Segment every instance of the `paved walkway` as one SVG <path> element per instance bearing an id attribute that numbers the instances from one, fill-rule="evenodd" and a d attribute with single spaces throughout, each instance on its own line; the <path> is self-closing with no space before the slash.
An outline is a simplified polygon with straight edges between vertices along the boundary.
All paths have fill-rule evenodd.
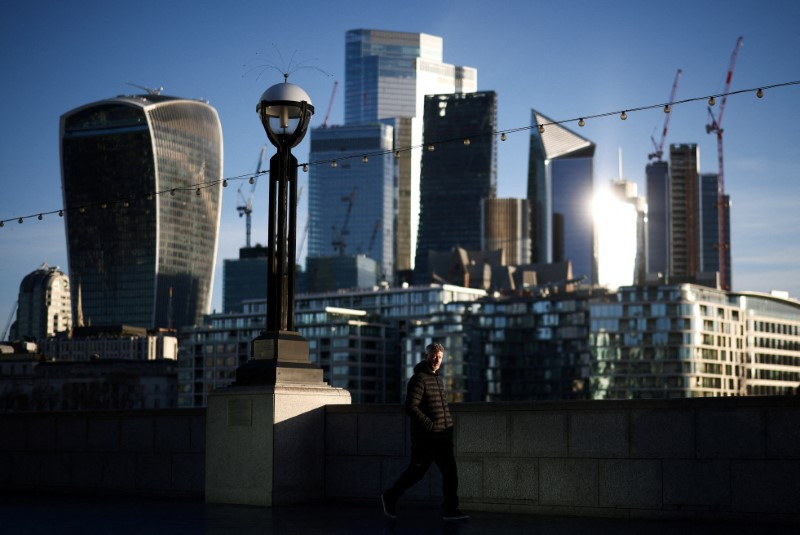
<path id="1" fill-rule="evenodd" d="M 77 496 L 18 496 L 0 495 L 0 531 L 3 535 L 54 534 L 189 534 L 232 534 L 239 535 L 279 533 L 286 534 L 428 534 L 441 533 L 449 534 L 634 535 L 687 535 L 764 533 L 775 534 L 798 533 L 797 526 L 715 524 L 688 522 L 581 518 L 474 512 L 468 521 L 443 522 L 436 508 L 403 507 L 396 521 L 385 519 L 377 499 L 374 507 L 360 505 L 283 507 L 273 508 L 205 504 L 197 501 L 150 500 L 133 498 L 112 498 Z"/>

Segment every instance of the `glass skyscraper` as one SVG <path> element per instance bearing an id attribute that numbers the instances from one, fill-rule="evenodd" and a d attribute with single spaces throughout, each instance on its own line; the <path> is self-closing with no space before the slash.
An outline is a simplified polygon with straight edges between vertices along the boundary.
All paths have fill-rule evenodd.
<path id="1" fill-rule="evenodd" d="M 482 199 L 495 197 L 497 178 L 497 139 L 495 135 L 497 118 L 497 97 L 494 91 L 472 93 L 461 93 L 426 96 L 424 112 L 424 151 L 422 157 L 420 223 L 415 266 L 415 281 L 421 284 L 428 283 L 428 251 L 450 251 L 456 246 L 476 251 L 482 246 L 481 203 Z"/>
<path id="2" fill-rule="evenodd" d="M 531 211 L 531 239 L 532 263 L 549 263 L 570 260 L 575 277 L 585 276 L 587 284 L 596 281 L 596 249 L 591 207 L 593 192 L 593 158 L 596 144 L 558 124 L 548 124 L 541 134 L 535 126 L 539 124 L 552 123 L 553 120 L 532 109 L 532 123 L 529 158 L 528 197 Z"/>
<path id="3" fill-rule="evenodd" d="M 209 311 L 220 215 L 223 159 L 221 126 L 216 110 L 205 102 L 151 94 L 135 96 L 123 96 L 84 105 L 61 116 L 60 136 L 65 223 L 75 325 L 125 324 L 149 328 L 173 328 L 196 324 Z"/>
<path id="4" fill-rule="evenodd" d="M 456 66 L 443 63 L 443 38 L 427 34 L 361 29 L 346 32 L 345 121 L 347 125 L 372 123 L 380 121 L 393 126 L 395 147 L 418 146 L 422 141 L 423 96 L 431 94 L 461 92 L 474 92 L 477 88 L 477 71 L 473 68 Z M 398 158 L 396 245 L 396 270 L 407 271 L 413 268 L 418 227 L 419 207 L 420 151 L 401 151 Z"/>
<path id="5" fill-rule="evenodd" d="M 393 146 L 393 130 L 391 126 L 376 123 L 367 125 L 351 125 L 312 129 L 310 160 L 317 162 L 336 162 L 336 168 L 329 164 L 309 166 L 309 214 L 308 257 L 363 254 L 380 263 L 383 276 L 391 283 L 394 272 L 394 234 L 395 162 L 391 150 Z M 347 159 L 343 157 L 384 151 L 383 154 L 368 156 L 365 163 L 360 156 Z"/>
<path id="6" fill-rule="evenodd" d="M 669 164 L 665 161 L 656 161 L 646 165 L 646 192 L 648 212 L 647 217 L 647 273 L 652 274 L 660 273 L 665 277 L 669 272 Z"/>

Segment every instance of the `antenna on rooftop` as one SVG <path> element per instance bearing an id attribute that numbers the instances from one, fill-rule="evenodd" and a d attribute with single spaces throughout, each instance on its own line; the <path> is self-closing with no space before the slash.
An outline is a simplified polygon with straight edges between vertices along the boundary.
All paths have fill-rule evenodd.
<path id="1" fill-rule="evenodd" d="M 157 96 L 161 95 L 165 87 L 161 86 L 157 88 L 150 88 L 146 86 L 135 84 L 126 81 L 126 85 L 128 85 L 146 91 L 148 95 Z"/>

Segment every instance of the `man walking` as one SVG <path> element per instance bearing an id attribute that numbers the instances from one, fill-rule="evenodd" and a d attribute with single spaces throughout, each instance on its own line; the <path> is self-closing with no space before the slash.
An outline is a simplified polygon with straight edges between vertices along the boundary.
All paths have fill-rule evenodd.
<path id="1" fill-rule="evenodd" d="M 458 509 L 459 502 L 457 494 L 458 486 L 457 468 L 454 456 L 453 437 L 453 420 L 445 396 L 443 384 L 438 372 L 441 366 L 445 348 L 439 342 L 427 345 L 425 359 L 415 366 L 414 373 L 408 384 L 405 410 L 411 421 L 411 442 L 412 448 L 410 464 L 393 486 L 386 490 L 381 496 L 384 514 L 390 518 L 396 518 L 396 503 L 405 491 L 419 481 L 424 476 L 431 464 L 435 462 L 442 474 L 443 486 L 443 520 L 461 520 L 469 517 Z"/>

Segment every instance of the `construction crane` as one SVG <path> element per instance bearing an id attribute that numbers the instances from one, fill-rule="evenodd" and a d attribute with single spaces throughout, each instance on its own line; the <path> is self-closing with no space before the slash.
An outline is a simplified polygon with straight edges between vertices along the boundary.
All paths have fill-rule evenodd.
<path id="1" fill-rule="evenodd" d="M 246 200 L 242 192 L 242 186 L 239 187 L 237 191 L 239 197 L 240 205 L 236 207 L 240 218 L 245 215 L 246 219 L 246 247 L 251 248 L 251 215 L 253 211 L 252 204 L 254 193 L 257 183 L 257 179 L 261 172 L 264 161 L 267 148 L 266 143 L 261 150 L 259 158 L 254 176 L 250 178 L 249 182 L 251 186 L 250 192 Z"/>
<path id="2" fill-rule="evenodd" d="M 729 91 L 733 72 L 738 54 L 743 42 L 741 35 L 737 40 L 731 58 L 730 65 L 726 76 L 724 89 L 722 95 L 722 99 L 716 118 L 709 105 L 708 112 L 711 124 L 706 125 L 706 133 L 715 133 L 717 138 L 718 158 L 718 221 L 719 241 L 718 245 L 720 278 L 723 290 L 729 290 L 727 258 L 730 246 L 726 232 L 727 206 L 725 199 L 723 150 L 723 134 L 722 121 Z"/>
<path id="3" fill-rule="evenodd" d="M 670 121 L 671 113 L 666 113 L 666 115 L 660 140 L 658 143 L 651 135 L 651 140 L 655 148 L 655 152 L 649 154 L 647 159 L 654 159 L 661 162 L 663 154 L 663 149 Z M 668 103 L 672 104 L 675 100 L 679 80 L 682 74 L 682 70 L 678 68 L 676 74 Z"/>
<path id="4" fill-rule="evenodd" d="M 352 192 L 349 195 L 341 197 L 341 201 L 347 203 L 347 207 L 345 217 L 341 229 L 337 231 L 336 225 L 332 226 L 333 239 L 331 243 L 334 250 L 337 251 L 340 256 L 344 255 L 344 253 L 346 246 L 345 236 L 349 235 L 348 225 L 357 188 L 353 188 Z"/>
<path id="5" fill-rule="evenodd" d="M 334 83 L 330 99 L 324 119 L 321 125 L 322 128 L 326 128 L 329 117 L 337 90 L 339 81 L 334 81 Z"/>
<path id="6" fill-rule="evenodd" d="M 0 341 L 9 341 L 8 337 L 13 320 L 18 307 L 18 301 L 15 301 L 12 307 L 11 312 L 6 323 L 4 329 L 0 335 Z"/>

